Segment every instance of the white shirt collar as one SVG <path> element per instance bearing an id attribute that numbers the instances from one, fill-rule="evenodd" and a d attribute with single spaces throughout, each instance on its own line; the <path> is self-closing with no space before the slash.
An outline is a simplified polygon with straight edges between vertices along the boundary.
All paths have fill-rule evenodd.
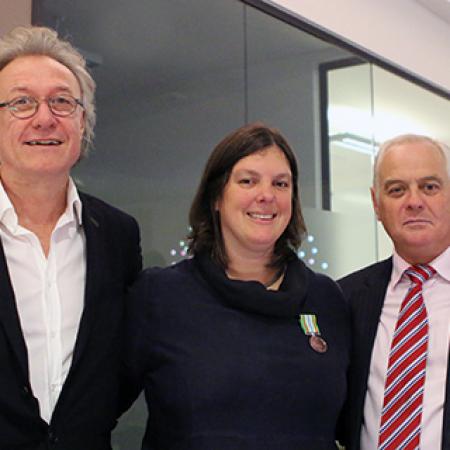
<path id="1" fill-rule="evenodd" d="M 11 202 L 4 189 L 4 188 L 2 183 L 0 179 L 0 222 L 4 224 L 8 228 L 12 231 L 15 232 L 17 228 L 18 224 L 18 219 Z"/>
<path id="2" fill-rule="evenodd" d="M 61 225 L 61 218 L 65 224 L 66 222 L 74 221 L 78 225 L 82 225 L 82 204 L 74 182 L 70 176 L 69 178 L 67 192 L 66 210 L 61 217 L 59 222 Z M 17 233 L 19 225 L 18 222 L 18 217 L 0 179 L 0 223 L 4 224 L 13 234 Z"/>
<path id="3" fill-rule="evenodd" d="M 77 190 L 74 182 L 70 176 L 69 179 L 67 193 L 67 205 L 66 212 L 72 219 L 76 220 L 77 224 L 80 225 L 82 224 L 82 204 Z"/>
<path id="4" fill-rule="evenodd" d="M 450 282 L 450 247 L 449 247 L 432 261 L 429 264 L 436 270 L 437 274 L 446 280 Z M 391 284 L 395 287 L 402 279 L 404 272 L 411 264 L 407 263 L 398 253 L 394 251 L 393 256 L 393 267 L 391 277 Z"/>

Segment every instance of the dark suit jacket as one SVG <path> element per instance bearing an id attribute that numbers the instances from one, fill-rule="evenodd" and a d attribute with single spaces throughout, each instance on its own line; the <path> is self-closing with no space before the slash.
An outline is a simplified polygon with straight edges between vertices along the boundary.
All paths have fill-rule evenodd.
<path id="1" fill-rule="evenodd" d="M 139 231 L 136 221 L 129 216 L 93 197 L 80 193 L 83 209 L 83 227 L 86 238 L 87 263 L 84 308 L 74 350 L 72 364 L 53 414 L 50 425 L 40 418 L 38 401 L 32 394 L 28 373 L 28 356 L 19 318 L 14 295 L 2 246 L 0 246 L 0 450 L 42 450 L 46 449 L 69 450 L 110 450 L 110 433 L 116 422 L 119 353 L 121 334 L 121 326 L 125 291 L 142 267 Z"/>
<path id="2" fill-rule="evenodd" d="M 372 350 L 388 284 L 390 280 L 392 268 L 392 259 L 390 258 L 353 273 L 343 278 L 338 281 L 350 305 L 351 315 L 353 344 L 349 374 L 349 390 L 343 419 L 345 436 L 342 440 L 348 450 L 358 450 L 360 446 L 360 434 L 363 421 L 363 411 L 369 373 Z M 443 439 L 442 450 L 450 450 L 450 371 L 447 375 L 446 400 L 444 410 Z"/>

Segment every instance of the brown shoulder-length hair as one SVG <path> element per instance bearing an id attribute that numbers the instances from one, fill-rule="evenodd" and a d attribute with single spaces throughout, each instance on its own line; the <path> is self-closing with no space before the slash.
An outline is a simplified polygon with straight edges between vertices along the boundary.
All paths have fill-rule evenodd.
<path id="1" fill-rule="evenodd" d="M 274 251 L 270 265 L 277 268 L 283 266 L 293 255 L 293 251 L 299 247 L 306 229 L 301 210 L 298 185 L 298 169 L 295 156 L 290 146 L 277 129 L 271 128 L 262 123 L 258 122 L 243 126 L 226 136 L 214 149 L 207 162 L 197 191 L 190 209 L 189 218 L 191 231 L 188 237 L 189 243 L 189 253 L 193 255 L 202 252 L 207 252 L 212 258 L 216 262 L 224 268 L 228 266 L 228 258 L 226 253 L 221 230 L 219 213 L 216 209 L 216 203 L 222 195 L 234 166 L 240 159 L 273 146 L 278 147 L 284 154 L 289 164 L 292 176 L 292 215 L 286 228 L 275 244 Z"/>

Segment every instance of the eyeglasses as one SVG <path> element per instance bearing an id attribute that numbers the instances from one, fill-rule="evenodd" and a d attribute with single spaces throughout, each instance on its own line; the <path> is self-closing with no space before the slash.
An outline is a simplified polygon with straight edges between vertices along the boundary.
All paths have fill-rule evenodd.
<path id="1" fill-rule="evenodd" d="M 0 103 L 0 108 L 7 108 L 12 115 L 19 119 L 25 119 L 33 117 L 37 113 L 39 106 L 42 101 L 46 102 L 50 110 L 54 116 L 63 117 L 67 117 L 74 113 L 78 105 L 84 108 L 83 103 L 79 100 L 70 95 L 62 94 L 64 95 L 51 96 L 41 101 L 31 96 L 23 96 L 15 98 L 8 102 Z"/>

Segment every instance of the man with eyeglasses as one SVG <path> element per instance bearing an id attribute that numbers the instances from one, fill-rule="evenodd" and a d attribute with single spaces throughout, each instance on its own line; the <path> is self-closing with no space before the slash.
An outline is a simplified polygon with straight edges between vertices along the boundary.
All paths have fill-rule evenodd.
<path id="1" fill-rule="evenodd" d="M 92 140 L 95 121 L 94 100 L 95 83 L 87 71 L 84 59 L 68 42 L 60 40 L 53 30 L 37 27 L 18 27 L 0 39 L 0 370 L 0 450 L 42 450 L 51 448 L 65 450 L 111 450 L 110 433 L 116 422 L 121 318 L 125 292 L 142 266 L 138 225 L 133 218 L 93 197 L 78 191 L 70 175 L 71 168 L 85 155 Z"/>

